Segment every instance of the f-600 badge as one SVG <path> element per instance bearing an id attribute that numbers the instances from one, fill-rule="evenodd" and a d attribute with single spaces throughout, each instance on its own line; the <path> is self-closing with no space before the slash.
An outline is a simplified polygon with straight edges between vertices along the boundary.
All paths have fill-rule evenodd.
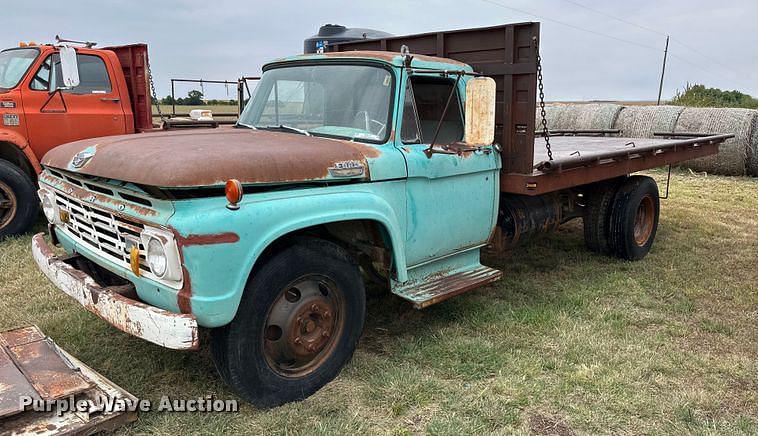
<path id="1" fill-rule="evenodd" d="M 361 162 L 352 160 L 350 161 L 346 161 L 336 162 L 333 167 L 328 168 L 329 174 L 333 177 L 354 177 L 363 175 L 365 167 Z"/>

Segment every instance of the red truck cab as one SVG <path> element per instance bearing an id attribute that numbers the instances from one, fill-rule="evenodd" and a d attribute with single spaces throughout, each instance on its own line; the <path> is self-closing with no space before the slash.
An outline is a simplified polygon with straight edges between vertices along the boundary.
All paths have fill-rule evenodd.
<path id="1" fill-rule="evenodd" d="M 39 161 L 46 152 L 61 144 L 88 138 L 134 133 L 152 128 L 150 101 L 148 91 L 147 46 L 142 44 L 96 49 L 89 44 L 75 48 L 80 81 L 76 87 L 63 88 L 59 47 L 51 44 L 41 45 L 21 43 L 19 47 L 0 51 L 0 113 L 2 117 L 0 128 L 0 238 L 25 232 L 37 217 L 36 178 L 40 170 Z"/>

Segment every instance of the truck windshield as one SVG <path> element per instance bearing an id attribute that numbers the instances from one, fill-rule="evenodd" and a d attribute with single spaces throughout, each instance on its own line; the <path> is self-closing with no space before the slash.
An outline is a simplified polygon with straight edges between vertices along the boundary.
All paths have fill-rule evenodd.
<path id="1" fill-rule="evenodd" d="M 318 136 L 332 136 L 370 142 L 385 142 L 391 129 L 388 125 L 393 81 L 391 72 L 378 66 L 356 65 L 329 65 L 322 64 L 275 68 L 265 72 L 238 122 L 243 126 Z"/>
<path id="2" fill-rule="evenodd" d="M 15 87 L 23 77 L 31 65 L 39 54 L 39 50 L 34 48 L 26 49 L 12 49 L 0 52 L 0 88 L 6 89 L 10 89 Z"/>

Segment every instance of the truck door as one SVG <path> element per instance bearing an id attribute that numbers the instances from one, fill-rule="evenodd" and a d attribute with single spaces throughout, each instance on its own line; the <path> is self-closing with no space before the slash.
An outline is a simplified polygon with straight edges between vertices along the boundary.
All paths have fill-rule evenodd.
<path id="1" fill-rule="evenodd" d="M 430 157 L 424 152 L 429 146 L 455 83 L 453 79 L 437 76 L 415 75 L 405 82 L 405 90 L 402 105 L 401 132 L 398 146 L 406 159 L 408 175 L 407 184 L 407 215 L 406 258 L 411 266 L 465 249 L 479 246 L 486 243 L 496 220 L 500 161 L 497 152 L 490 147 L 478 152 L 468 152 L 462 155 L 452 154 L 434 154 Z M 465 94 L 462 80 L 453 96 L 447 113 L 441 125 L 436 144 L 449 144 L 463 139 L 464 131 L 463 108 L 461 96 Z"/>
<path id="2" fill-rule="evenodd" d="M 56 52 L 48 56 L 31 79 L 28 85 L 22 88 L 22 95 L 28 128 L 30 145 L 40 157 L 57 145 L 81 139 L 121 134 L 126 133 L 125 116 L 121 102 L 122 98 L 109 71 L 114 71 L 106 59 L 96 54 L 77 54 L 80 80 L 79 86 L 68 90 L 54 91 L 62 86 L 60 59 Z"/>

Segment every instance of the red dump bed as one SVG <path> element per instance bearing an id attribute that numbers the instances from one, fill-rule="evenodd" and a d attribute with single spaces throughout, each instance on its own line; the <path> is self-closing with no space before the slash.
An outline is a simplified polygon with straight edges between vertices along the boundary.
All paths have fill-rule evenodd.
<path id="1" fill-rule="evenodd" d="M 116 54 L 120 62 L 129 93 L 132 110 L 134 115 L 135 131 L 139 132 L 149 130 L 153 128 L 148 65 L 148 48 L 147 44 L 132 44 L 128 45 L 108 47 L 103 49 L 112 51 Z"/>

